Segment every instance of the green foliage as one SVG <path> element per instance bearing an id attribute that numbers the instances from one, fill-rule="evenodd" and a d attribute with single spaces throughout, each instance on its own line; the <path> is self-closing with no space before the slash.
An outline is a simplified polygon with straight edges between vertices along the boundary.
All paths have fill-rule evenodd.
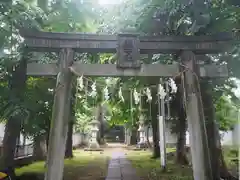
<path id="1" fill-rule="evenodd" d="M 69 32 L 90 31 L 94 31 L 94 18 L 96 14 L 95 10 L 91 7 L 95 5 L 89 1 L 65 1 L 62 3 L 52 1 L 48 4 L 47 0 L 35 1 L 24 0 L 22 1 L 16 1 L 13 5 L 11 1 L 0 2 L 0 17 L 1 21 L 0 30 L 0 62 L 1 82 L 0 86 L 1 114 L 3 118 L 7 119 L 14 113 L 19 112 L 24 118 L 22 132 L 29 136 L 37 136 L 46 134 L 49 130 L 53 101 L 53 93 L 55 86 L 55 78 L 28 78 L 27 85 L 27 89 L 24 95 L 24 98 L 16 104 L 8 102 L 9 94 L 10 90 L 8 86 L 8 76 L 11 76 L 11 72 L 18 63 L 22 56 L 22 51 L 21 46 L 22 40 L 19 32 L 23 32 L 27 29 L 36 29 L 59 32 L 64 31 Z M 58 57 L 53 53 L 32 53 L 28 58 L 42 62 L 52 62 Z"/>
<path id="2" fill-rule="evenodd" d="M 53 103 L 53 91 L 55 84 L 55 80 L 53 79 L 41 78 L 28 78 L 27 85 L 27 90 L 25 96 L 25 103 L 24 101 L 25 106 L 29 113 L 29 117 L 25 119 L 23 126 L 23 133 L 30 136 L 40 136 L 45 134 L 49 131 L 50 121 Z"/>
<path id="3" fill-rule="evenodd" d="M 216 109 L 216 117 L 218 120 L 219 125 L 220 129 L 221 130 L 226 131 L 232 129 L 233 127 L 237 122 L 239 117 L 238 116 L 238 110 L 236 106 L 235 107 L 232 101 L 231 103 L 231 100 L 225 96 L 221 96 L 216 103 L 215 107 Z"/>
<path id="4" fill-rule="evenodd" d="M 50 6 L 49 9 L 47 19 L 44 23 L 44 30 L 48 31 L 59 32 L 89 32 L 94 31 L 96 27 L 94 27 L 94 20 L 97 16 L 95 9 L 93 8 L 94 6 L 93 1 L 89 0 L 91 1 L 65 1 L 62 3 L 52 1 Z"/>
<path id="5" fill-rule="evenodd" d="M 79 103 L 78 98 L 79 100 L 78 94 L 77 97 L 76 101 L 77 101 L 75 116 L 76 119 L 75 124 L 75 132 L 88 133 L 90 129 L 90 124 L 93 119 L 92 116 L 92 112 L 93 108 L 91 108 L 87 102 L 82 100 L 80 104 Z"/>

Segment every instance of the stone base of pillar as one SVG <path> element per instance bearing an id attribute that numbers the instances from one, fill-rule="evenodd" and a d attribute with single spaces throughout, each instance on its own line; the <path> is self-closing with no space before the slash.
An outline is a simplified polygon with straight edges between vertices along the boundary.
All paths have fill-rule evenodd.
<path id="1" fill-rule="evenodd" d="M 137 147 L 137 148 L 141 149 L 145 149 L 148 148 L 147 143 L 145 142 L 138 142 Z"/>
<path id="2" fill-rule="evenodd" d="M 105 149 L 97 148 L 85 148 L 84 151 L 95 152 L 103 152 L 104 150 Z"/>
<path id="3" fill-rule="evenodd" d="M 97 141 L 93 142 L 90 142 L 89 145 L 89 149 L 99 149 L 100 147 Z"/>
<path id="4" fill-rule="evenodd" d="M 89 147 L 84 149 L 84 151 L 105 151 L 101 148 L 100 147 L 97 141 L 93 141 L 95 142 L 90 142 L 89 145 Z"/>

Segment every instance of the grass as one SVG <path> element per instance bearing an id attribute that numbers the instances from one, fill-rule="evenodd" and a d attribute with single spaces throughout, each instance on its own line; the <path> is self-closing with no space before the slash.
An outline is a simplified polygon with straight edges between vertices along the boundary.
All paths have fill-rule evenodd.
<path id="1" fill-rule="evenodd" d="M 193 180 L 192 173 L 192 168 L 189 166 L 183 166 L 177 165 L 174 161 L 174 157 L 168 157 L 167 164 L 167 171 L 163 172 L 160 166 L 160 160 L 158 159 L 151 159 L 152 153 L 153 152 L 147 151 L 127 151 L 126 154 L 127 157 L 131 162 L 134 168 L 135 167 L 138 174 L 143 180 Z M 232 159 L 237 157 L 236 156 L 236 149 L 228 148 L 224 148 L 224 154 L 226 161 L 226 162 L 230 169 L 233 165 Z M 169 152 L 173 152 L 176 150 L 173 148 L 169 149 L 166 150 Z M 237 167 L 236 165 L 235 163 L 235 167 Z"/>
<path id="2" fill-rule="evenodd" d="M 138 174 L 141 178 L 143 180 L 193 180 L 192 174 L 192 170 L 190 166 L 181 166 L 177 165 L 174 161 L 174 157 L 169 157 L 167 163 L 167 171 L 163 172 L 160 167 L 160 159 L 151 159 L 152 153 L 149 151 L 136 151 L 126 150 L 125 152 L 127 157 L 132 163 L 136 169 Z M 102 154 L 99 152 L 86 152 L 82 150 L 75 150 L 74 153 L 74 158 L 65 160 L 64 180 L 105 180 L 107 169 L 108 160 L 111 153 L 107 150 Z M 27 166 L 23 167 L 16 170 L 16 174 L 20 175 L 28 173 L 44 174 L 45 170 L 44 166 L 44 162 L 37 162 Z M 236 166 L 232 160 L 236 158 L 236 148 L 224 147 L 224 154 L 226 162 L 229 167 Z M 166 152 L 175 152 L 175 148 L 168 148 Z"/>
<path id="3" fill-rule="evenodd" d="M 79 180 L 96 180 L 105 179 L 107 171 L 107 167 L 108 161 L 109 158 L 107 154 L 103 152 L 102 154 L 99 152 L 86 152 L 82 150 L 78 150 L 74 151 L 74 158 L 72 159 L 66 159 L 65 161 L 64 174 L 64 179 L 67 180 L 72 180 L 70 179 Z M 30 165 L 20 168 L 16 169 L 16 175 L 20 176 L 27 173 L 44 174 L 45 170 L 44 166 L 44 162 L 37 162 Z"/>
<path id="4" fill-rule="evenodd" d="M 225 160 L 228 166 L 232 166 L 236 163 L 232 160 L 234 160 L 238 159 L 239 155 L 239 153 L 238 155 L 239 151 L 238 147 L 226 146 L 223 147 L 223 151 L 225 159 Z"/>
<path id="5" fill-rule="evenodd" d="M 185 166 L 180 167 L 180 166 L 175 164 L 173 160 L 168 160 L 167 164 L 168 166 L 167 171 L 163 172 L 160 167 L 160 163 L 159 159 L 151 159 L 152 152 L 148 151 L 142 151 L 136 152 L 130 151 L 126 153 L 127 157 L 131 162 L 133 166 L 134 167 L 135 167 L 138 174 L 141 178 L 141 179 L 148 180 L 193 180 L 192 175 L 192 171 L 190 167 L 183 167 Z M 172 149 L 171 150 L 167 150 L 171 152 L 174 150 Z"/>
<path id="6" fill-rule="evenodd" d="M 238 176 L 239 172 L 239 147 L 225 146 L 224 145 L 223 150 L 224 158 L 229 170 L 230 170 L 230 171 L 234 176 Z"/>

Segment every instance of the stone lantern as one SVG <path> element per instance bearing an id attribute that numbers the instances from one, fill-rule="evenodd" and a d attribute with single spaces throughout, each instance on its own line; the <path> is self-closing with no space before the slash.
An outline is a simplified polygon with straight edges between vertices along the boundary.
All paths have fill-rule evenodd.
<path id="1" fill-rule="evenodd" d="M 91 123 L 91 130 L 90 128 L 91 133 L 90 146 L 88 147 L 93 148 L 99 148 L 99 145 L 97 141 L 97 135 L 99 130 L 98 125 L 99 124 L 97 120 L 93 120 Z"/>
<path id="2" fill-rule="evenodd" d="M 145 142 L 145 136 L 144 121 L 144 116 L 142 115 L 140 115 L 139 120 L 139 129 L 138 129 L 140 140 L 138 143 L 138 147 L 140 148 L 144 148 L 146 143 Z"/>
<path id="3" fill-rule="evenodd" d="M 94 113 L 93 119 L 94 118 L 90 124 L 91 126 L 90 133 L 91 131 L 91 140 L 90 138 L 89 148 L 99 148 L 99 145 L 97 141 L 97 137 L 99 129 L 99 127 L 98 129 L 99 123 L 96 119 L 97 117 L 97 113 Z M 94 111 L 97 112 L 97 110 Z"/>

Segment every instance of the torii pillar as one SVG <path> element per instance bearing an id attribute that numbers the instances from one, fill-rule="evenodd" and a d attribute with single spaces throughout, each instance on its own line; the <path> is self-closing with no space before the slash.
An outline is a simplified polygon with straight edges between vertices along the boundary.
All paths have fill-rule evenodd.
<path id="1" fill-rule="evenodd" d="M 67 139 L 68 126 L 70 110 L 71 88 L 72 74 L 69 68 L 72 65 L 74 56 L 74 51 L 71 49 L 62 49 L 60 52 L 59 68 L 59 72 L 57 78 L 57 82 L 55 92 L 53 109 L 49 140 L 48 154 L 47 159 L 47 169 L 45 175 L 45 180 L 59 180 L 63 179 L 64 160 L 66 143 Z"/>
<path id="2" fill-rule="evenodd" d="M 192 160 L 194 180 L 213 180 L 212 174 L 212 170 L 210 160 L 210 153 L 209 153 L 207 137 L 205 123 L 205 119 L 201 97 L 199 82 L 199 78 L 200 78 L 197 66 L 196 59 L 196 55 L 191 51 L 183 51 L 180 56 L 185 70 L 184 75 L 184 92 L 186 95 L 186 107 L 187 119 L 190 137 L 190 143 Z"/>

